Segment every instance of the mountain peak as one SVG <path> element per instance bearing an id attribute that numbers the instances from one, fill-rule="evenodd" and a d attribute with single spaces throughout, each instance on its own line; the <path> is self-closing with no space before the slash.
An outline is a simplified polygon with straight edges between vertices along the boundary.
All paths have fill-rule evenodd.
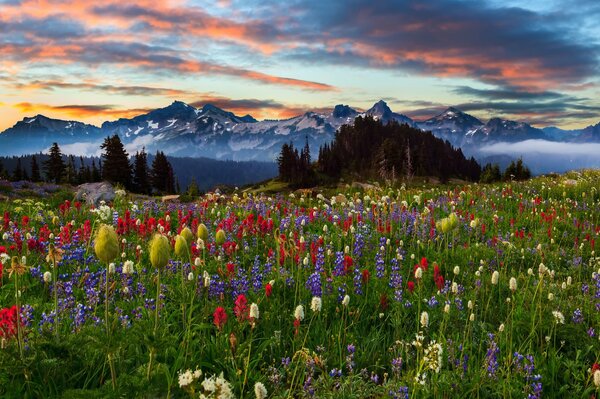
<path id="1" fill-rule="evenodd" d="M 202 107 L 202 112 L 214 111 L 215 112 L 227 112 L 222 109 L 212 104 L 208 103 Z"/>
<path id="2" fill-rule="evenodd" d="M 191 107 L 190 105 L 184 102 L 177 100 L 176 100 L 172 102 L 171 107 Z"/>
<path id="3" fill-rule="evenodd" d="M 447 114 L 445 115 L 452 114 L 463 114 L 463 112 L 457 108 L 451 106 L 447 108 L 442 114 Z"/>
<path id="4" fill-rule="evenodd" d="M 332 112 L 332 116 L 336 118 L 346 118 L 354 115 L 357 113 L 354 109 L 347 105 L 341 104 L 337 104 L 334 108 Z"/>
<path id="5" fill-rule="evenodd" d="M 367 112 L 369 114 L 381 116 L 381 115 L 390 114 L 392 111 L 384 100 L 380 100 L 374 104 Z"/>

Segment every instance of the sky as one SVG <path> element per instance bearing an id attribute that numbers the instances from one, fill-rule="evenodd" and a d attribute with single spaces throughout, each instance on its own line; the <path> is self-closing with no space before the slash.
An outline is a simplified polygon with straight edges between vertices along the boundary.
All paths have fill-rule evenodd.
<path id="1" fill-rule="evenodd" d="M 0 0 L 0 132 L 27 116 L 38 114 L 99 125 L 104 121 L 141 114 L 180 100 L 199 107 L 208 102 L 241 115 L 250 114 L 260 120 L 292 117 L 308 110 L 324 111 L 343 103 L 363 111 L 382 98 L 393 110 L 422 121 L 453 105 L 484 120 L 494 116 L 527 121 L 536 126 L 583 127 L 600 122 L 600 2 L 594 0 L 555 1 L 551 0 L 479 0 L 471 1 L 449 0 L 410 1 L 396 0 L 243 0 L 188 1 L 139 0 Z"/>

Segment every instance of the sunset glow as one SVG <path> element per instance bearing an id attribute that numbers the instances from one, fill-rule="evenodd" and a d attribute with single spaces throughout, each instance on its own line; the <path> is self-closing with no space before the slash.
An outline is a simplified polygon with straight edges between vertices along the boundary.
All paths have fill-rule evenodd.
<path id="1" fill-rule="evenodd" d="M 287 118 L 309 110 L 329 109 L 340 102 L 364 110 L 380 99 L 385 99 L 392 109 L 418 119 L 430 117 L 451 104 L 485 120 L 493 115 L 528 121 L 537 126 L 583 127 L 600 121 L 599 31 L 596 23 L 600 10 L 596 1 L 578 1 L 577 6 L 565 10 L 559 2 L 531 1 L 474 1 L 438 0 L 427 2 L 405 1 L 234 1 L 131 1 L 1 0 L 0 11 L 0 131 L 25 117 L 40 113 L 55 118 L 80 120 L 92 124 L 136 115 L 167 105 L 175 99 L 200 106 L 209 102 L 238 114 L 250 114 L 259 119 Z"/>

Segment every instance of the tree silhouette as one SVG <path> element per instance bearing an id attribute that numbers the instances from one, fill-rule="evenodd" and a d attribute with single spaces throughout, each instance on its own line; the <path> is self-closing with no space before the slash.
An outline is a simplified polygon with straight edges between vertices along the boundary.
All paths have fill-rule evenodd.
<path id="1" fill-rule="evenodd" d="M 102 175 L 102 179 L 114 183 L 122 184 L 125 188 L 131 189 L 131 167 L 129 163 L 128 155 L 118 135 L 115 135 L 111 137 L 106 137 L 101 147 L 104 151 L 102 154 L 103 164 Z"/>
<path id="2" fill-rule="evenodd" d="M 32 155 L 31 160 L 31 181 L 36 182 L 40 182 L 41 178 L 39 166 L 35 155 Z"/>
<path id="3" fill-rule="evenodd" d="M 164 153 L 158 150 L 152 164 L 151 177 L 152 187 L 160 194 L 171 194 L 175 192 L 175 179 L 172 167 Z"/>
<path id="4" fill-rule="evenodd" d="M 135 191 L 139 193 L 146 194 L 150 194 L 151 190 L 150 179 L 150 174 L 148 169 L 147 160 L 147 154 L 144 148 L 142 148 L 141 152 L 136 152 L 134 159 L 133 166 L 133 186 Z"/>
<path id="5" fill-rule="evenodd" d="M 53 182 L 57 184 L 61 182 L 65 173 L 65 164 L 62 158 L 62 154 L 57 142 L 52 144 L 52 145 L 49 151 L 49 158 L 44 164 L 44 168 L 46 176 L 48 181 Z"/>

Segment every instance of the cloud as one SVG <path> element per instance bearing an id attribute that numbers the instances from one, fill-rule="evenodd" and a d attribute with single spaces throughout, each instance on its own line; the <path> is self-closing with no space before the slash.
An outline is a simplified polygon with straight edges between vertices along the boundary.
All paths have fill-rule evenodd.
<path id="1" fill-rule="evenodd" d="M 479 151 L 486 154 L 512 154 L 517 156 L 527 154 L 540 154 L 550 156 L 564 156 L 575 157 L 579 156 L 596 157 L 600 152 L 600 143 L 586 143 L 584 144 L 574 143 L 554 142 L 543 140 L 527 140 L 510 144 L 504 142 L 487 145 L 480 148 Z"/>
<path id="2" fill-rule="evenodd" d="M 61 144 L 61 152 L 66 155 L 74 155 L 78 156 L 82 154 L 86 154 L 88 156 L 101 156 L 101 151 L 100 146 L 103 142 L 82 142 L 78 143 L 66 144 Z"/>
<path id="3" fill-rule="evenodd" d="M 460 86 L 452 88 L 452 92 L 465 95 L 493 100 L 545 100 L 564 99 L 569 97 L 565 94 L 553 91 L 530 91 L 520 90 L 517 88 L 513 89 L 507 88 L 485 89 L 478 89 L 468 86 Z"/>
<path id="4" fill-rule="evenodd" d="M 129 109 L 122 109 L 112 105 L 100 105 L 96 104 L 90 105 L 54 105 L 24 102 L 23 102 L 12 105 L 16 108 L 25 113 L 35 113 L 50 112 L 51 114 L 68 115 L 77 118 L 87 118 L 100 116 L 117 118 L 126 117 L 131 117 L 148 112 L 152 109 L 139 108 Z"/>
<path id="5" fill-rule="evenodd" d="M 150 96 L 154 95 L 175 96 L 188 96 L 194 93 L 187 90 L 181 90 L 169 88 L 146 86 L 138 85 L 134 86 L 124 85 L 117 85 L 93 83 L 84 82 L 74 83 L 55 80 L 44 81 L 40 80 L 34 80 L 27 82 L 19 82 L 14 84 L 13 87 L 23 90 L 38 90 L 53 91 L 57 89 L 69 89 L 86 91 L 103 92 L 111 94 L 115 94 L 135 96 Z"/>
<path id="6" fill-rule="evenodd" d="M 326 34 L 307 34 L 313 41 L 305 40 L 292 56 L 309 62 L 367 66 L 375 68 L 394 69 L 442 77 L 467 77 L 490 83 L 538 90 L 570 83 L 581 83 L 594 78 L 598 71 L 599 44 L 581 38 L 573 21 L 558 20 L 554 17 L 514 7 L 489 7 L 483 2 L 467 2 L 455 0 L 433 0 L 428 2 L 383 0 L 368 2 L 355 0 L 346 2 L 319 4 L 315 1 L 300 4 L 306 11 L 305 18 L 314 17 L 320 29 L 310 30 Z"/>
<path id="7" fill-rule="evenodd" d="M 178 72 L 187 74 L 214 75 L 222 75 L 236 77 L 262 83 L 278 85 L 316 91 L 333 91 L 337 89 L 328 84 L 294 78 L 278 76 L 242 68 L 189 58 L 180 57 L 180 52 L 167 47 L 130 42 L 100 41 L 83 42 L 71 41 L 67 43 L 51 44 L 43 42 L 15 43 L 0 43 L 0 52 L 6 57 L 21 62 L 47 62 L 53 60 L 65 64 L 80 63 L 93 67 L 109 64 L 146 70 L 151 72 L 164 71 Z"/>
<path id="8" fill-rule="evenodd" d="M 242 115 L 249 114 L 258 119 L 288 118 L 303 114 L 314 107 L 296 104 L 297 105 L 287 104 L 270 99 L 233 99 L 226 97 L 209 94 L 205 94 L 197 97 L 195 101 L 189 104 L 195 107 L 200 108 L 207 104 L 211 104 L 223 109 Z"/>
<path id="9" fill-rule="evenodd" d="M 145 147 L 149 147 L 154 141 L 154 137 L 151 135 L 142 135 L 144 136 L 139 136 L 135 138 L 132 142 L 125 144 L 125 148 L 128 154 L 132 155 L 136 152 L 141 151 Z"/>

